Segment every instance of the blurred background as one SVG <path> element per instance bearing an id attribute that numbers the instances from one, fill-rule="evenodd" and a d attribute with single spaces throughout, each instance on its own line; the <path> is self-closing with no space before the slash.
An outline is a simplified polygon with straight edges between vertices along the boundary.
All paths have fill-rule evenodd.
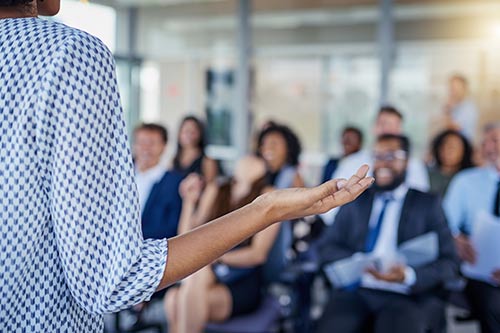
<path id="1" fill-rule="evenodd" d="M 471 95 L 479 110 L 479 125 L 491 120 L 499 113 L 500 97 L 500 1 L 464 0 L 272 0 L 102 0 L 82 1 L 62 0 L 62 11 L 55 19 L 97 35 L 115 54 L 124 110 L 130 130 L 141 121 L 162 123 L 174 132 L 183 116 L 187 114 L 199 115 L 208 121 L 209 155 L 222 161 L 232 161 L 251 148 L 251 135 L 267 120 L 284 122 L 296 131 L 303 144 L 301 168 L 307 184 L 318 183 L 315 177 L 329 155 L 339 154 L 341 130 L 345 125 L 354 125 L 369 133 L 379 105 L 389 103 L 399 108 L 405 116 L 405 131 L 412 139 L 417 155 L 424 156 L 428 141 L 439 130 L 435 125 L 446 101 L 448 77 L 455 73 L 463 74 L 469 81 Z"/>

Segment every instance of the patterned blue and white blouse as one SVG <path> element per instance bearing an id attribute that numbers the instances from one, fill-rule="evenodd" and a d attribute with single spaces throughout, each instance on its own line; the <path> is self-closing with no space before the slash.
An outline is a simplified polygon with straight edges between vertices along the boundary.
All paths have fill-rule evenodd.
<path id="1" fill-rule="evenodd" d="M 113 56 L 99 40 L 87 34 L 63 25 L 36 18 L 0 19 L 0 328 L 0 332 L 98 332 L 103 330 L 103 313 L 116 311 L 148 299 L 160 282 L 166 262 L 167 240 L 143 240 L 140 225 L 138 197 L 116 81 Z"/>

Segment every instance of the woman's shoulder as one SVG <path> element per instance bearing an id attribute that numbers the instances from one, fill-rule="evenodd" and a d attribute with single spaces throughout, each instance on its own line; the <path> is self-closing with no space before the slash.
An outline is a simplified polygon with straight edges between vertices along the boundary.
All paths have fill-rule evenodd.
<path id="1" fill-rule="evenodd" d="M 96 55 L 94 61 L 99 61 L 98 57 L 106 56 L 112 58 L 112 53 L 108 48 L 99 38 L 79 29 L 68 26 L 62 23 L 44 19 L 32 18 L 25 21 L 13 22 L 12 24 L 22 31 L 29 38 L 34 38 L 43 41 L 42 45 L 54 52 L 61 51 L 73 51 L 83 54 L 89 52 Z"/>

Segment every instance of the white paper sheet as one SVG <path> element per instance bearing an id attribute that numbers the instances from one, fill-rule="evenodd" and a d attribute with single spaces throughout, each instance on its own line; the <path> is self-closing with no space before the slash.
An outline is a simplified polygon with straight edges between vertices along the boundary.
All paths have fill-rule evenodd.
<path id="1" fill-rule="evenodd" d="M 423 266 L 437 260 L 439 253 L 439 242 L 437 234 L 434 232 L 430 232 L 409 240 L 403 243 L 398 247 L 398 254 L 406 259 L 406 265 L 416 268 Z"/>
<path id="2" fill-rule="evenodd" d="M 472 232 L 470 239 L 476 251 L 477 255 L 475 264 L 464 263 L 462 266 L 462 271 L 465 276 L 475 279 L 491 283 L 496 284 L 491 278 L 492 272 L 497 269 L 500 269 L 500 218 L 495 217 L 492 215 L 485 212 L 482 212 L 478 214 L 473 226 Z"/>

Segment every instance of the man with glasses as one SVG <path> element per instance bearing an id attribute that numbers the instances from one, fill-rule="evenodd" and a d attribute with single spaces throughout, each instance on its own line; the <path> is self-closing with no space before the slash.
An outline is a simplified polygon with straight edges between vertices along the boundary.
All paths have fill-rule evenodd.
<path id="1" fill-rule="evenodd" d="M 408 332 L 423 333 L 429 330 L 437 332 L 444 326 L 444 312 L 445 302 L 443 292 L 443 283 L 454 277 L 458 268 L 453 242 L 439 199 L 433 194 L 425 193 L 408 187 L 405 182 L 408 164 L 409 148 L 409 140 L 403 136 L 387 134 L 379 137 L 374 148 L 373 157 L 375 185 L 355 202 L 340 209 L 333 225 L 329 227 L 318 245 L 319 256 L 324 264 L 347 258 L 360 253 L 368 253 L 380 263 L 380 267 L 370 267 L 355 284 L 334 291 L 319 323 L 318 333 L 329 332 L 333 330 L 344 333 L 373 331 L 378 332 Z M 436 233 L 439 245 L 436 258 L 421 266 L 413 267 L 397 254 L 399 244 L 430 232 Z"/>
<path id="2" fill-rule="evenodd" d="M 372 130 L 372 134 L 376 137 L 387 134 L 402 135 L 403 131 L 403 115 L 399 110 L 392 106 L 387 105 L 381 107 L 376 117 Z M 406 177 L 405 181 L 408 186 L 423 191 L 428 191 L 430 187 L 428 172 L 422 160 L 411 157 L 408 160 L 407 168 L 405 173 Z M 365 164 L 372 165 L 372 158 L 370 149 L 363 149 L 342 159 L 334 172 L 331 176 L 332 179 L 339 178 L 344 178 L 349 175 L 361 164 Z M 334 209 L 320 216 L 327 225 L 332 224 L 339 209 Z"/>

